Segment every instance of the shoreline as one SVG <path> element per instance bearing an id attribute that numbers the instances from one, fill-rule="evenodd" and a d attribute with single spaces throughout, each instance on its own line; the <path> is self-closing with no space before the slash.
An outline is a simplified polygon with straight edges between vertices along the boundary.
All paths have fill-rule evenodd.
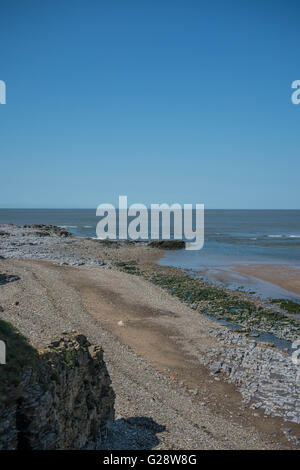
<path id="1" fill-rule="evenodd" d="M 280 298 L 293 300 L 300 303 L 300 267 L 291 265 L 274 263 L 270 264 L 260 263 L 235 263 L 226 265 L 206 266 L 201 266 L 201 268 L 191 268 L 175 263 L 173 258 L 172 263 L 167 264 L 168 260 L 163 260 L 162 265 L 176 267 L 190 273 L 194 277 L 198 277 L 213 285 L 220 286 L 233 291 L 244 291 L 244 292 L 258 297 L 267 299 L 272 298 Z"/>
<path id="2" fill-rule="evenodd" d="M 209 297 L 198 305 L 185 298 L 187 288 L 194 286 L 192 278 L 186 279 L 186 274 L 179 269 L 156 264 L 164 251 L 138 243 L 106 243 L 63 235 L 42 227 L 25 229 L 20 227 L 12 229 L 15 235 L 7 236 L 0 252 L 6 259 L 0 259 L 1 271 L 21 278 L 2 286 L 2 318 L 12 322 L 36 344 L 47 344 L 51 336 L 67 329 L 79 329 L 103 345 L 117 396 L 117 413 L 124 417 L 135 406 L 151 415 L 156 413 L 157 421 L 165 422 L 173 441 L 172 447 L 165 434 L 163 438 L 164 448 L 179 448 L 179 434 L 182 440 L 182 424 L 178 436 L 176 429 L 179 417 L 174 417 L 170 410 L 161 412 L 161 399 L 148 390 L 152 381 L 157 389 L 162 376 L 165 388 L 161 392 L 166 406 L 171 405 L 180 409 L 184 400 L 193 402 L 188 409 L 184 409 L 184 430 L 190 429 L 191 443 L 185 441 L 185 448 L 203 448 L 210 443 L 208 448 L 260 448 L 261 444 L 268 448 L 274 448 L 274 440 L 278 444 L 277 448 L 295 447 L 300 437 L 298 406 L 290 404 L 299 401 L 299 390 L 295 382 L 295 370 L 289 355 L 257 341 L 244 326 L 244 332 L 237 333 L 203 315 L 210 305 L 215 308 L 218 302 L 246 302 L 246 294 L 229 292 L 225 300 L 221 295 L 222 289 L 195 280 L 197 289 Z M 137 390 L 129 385 L 134 370 L 140 376 L 148 391 Z M 189 429 L 192 408 L 196 421 L 204 423 L 211 435 L 194 427 Z M 282 378 L 289 398 L 288 403 L 282 395 Z M 224 428 L 225 441 L 216 431 L 220 425 Z M 178 287 L 179 282 L 181 290 L 170 295 L 170 288 Z M 137 371 L 141 360 L 148 364 Z M 49 233 L 49 235 L 35 235 L 36 231 Z M 272 377 L 276 370 L 279 379 Z M 119 362 L 122 356 L 125 361 L 123 365 Z M 291 432 L 286 434 L 287 423 Z M 260 301 L 254 301 L 258 309 Z M 16 298 L 21 305 L 15 305 Z M 171 285 L 163 285 L 170 281 Z"/>
<path id="3" fill-rule="evenodd" d="M 239 288 L 233 290 L 220 282 L 217 286 L 210 280 L 195 276 L 195 271 L 158 263 L 166 252 L 160 241 L 156 246 L 154 242 L 142 242 L 99 240 L 87 238 L 79 238 L 60 227 L 39 225 L 18 226 L 14 225 L 0 225 L 1 253 L 2 258 L 38 259 L 51 261 L 61 266 L 83 266 L 92 267 L 99 266 L 105 269 L 115 269 L 131 274 L 144 277 L 148 281 L 158 285 L 201 313 L 205 312 L 206 316 L 219 324 L 223 324 L 232 329 L 246 328 L 246 335 L 251 334 L 257 337 L 261 334 L 271 334 L 280 339 L 292 342 L 300 337 L 300 306 L 297 302 L 266 298 L 252 295 L 248 292 Z M 232 268 L 237 272 L 258 277 L 265 281 L 270 280 L 280 283 L 273 267 L 256 265 L 238 265 Z M 291 268 L 279 266 L 281 276 L 285 275 L 284 286 L 291 283 L 300 285 L 300 281 L 297 277 L 298 271 L 292 270 L 294 278 L 291 282 L 287 279 L 291 272 Z M 278 346 L 275 340 L 274 347 Z"/>
<path id="4" fill-rule="evenodd" d="M 234 270 L 242 274 L 244 274 L 269 282 L 278 286 L 290 292 L 295 294 L 300 295 L 300 269 L 287 265 L 280 265 L 276 264 L 272 265 L 260 264 L 254 264 L 252 265 L 237 265 L 233 267 Z"/>

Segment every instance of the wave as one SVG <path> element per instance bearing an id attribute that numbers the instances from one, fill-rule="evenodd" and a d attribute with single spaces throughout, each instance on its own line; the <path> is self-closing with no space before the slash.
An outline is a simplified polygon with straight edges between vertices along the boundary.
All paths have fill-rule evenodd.
<path id="1" fill-rule="evenodd" d="M 300 235 L 288 234 L 274 235 L 276 234 L 271 234 L 266 236 L 269 238 L 300 238 Z"/>

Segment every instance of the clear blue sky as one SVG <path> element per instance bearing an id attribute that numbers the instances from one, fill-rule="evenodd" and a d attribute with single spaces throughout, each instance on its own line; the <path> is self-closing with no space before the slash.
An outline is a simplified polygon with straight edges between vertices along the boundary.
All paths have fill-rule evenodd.
<path id="1" fill-rule="evenodd" d="M 291 104 L 291 82 L 300 78 L 300 6 L 299 1 L 277 1 L 125 0 L 0 0 L 0 78 L 7 84 L 7 105 L 0 105 L 0 156 L 1 160 L 0 207 L 92 208 L 103 202 L 116 203 L 118 194 L 127 194 L 130 202 L 153 203 L 157 202 L 204 203 L 207 208 L 299 208 L 300 150 L 300 106 Z"/>

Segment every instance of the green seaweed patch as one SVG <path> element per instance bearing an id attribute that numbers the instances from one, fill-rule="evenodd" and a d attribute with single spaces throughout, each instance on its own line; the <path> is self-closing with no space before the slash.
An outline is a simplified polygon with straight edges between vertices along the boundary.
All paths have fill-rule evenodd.
<path id="1" fill-rule="evenodd" d="M 192 303 L 203 301 L 222 299 L 226 299 L 228 295 L 225 290 L 217 287 L 211 286 L 189 276 L 184 274 L 182 276 L 158 274 L 150 278 L 152 282 L 157 285 L 164 288 L 173 295 L 187 302 Z"/>
<path id="2" fill-rule="evenodd" d="M 137 264 L 135 261 L 131 260 L 132 261 L 120 262 L 116 262 L 115 265 L 118 268 L 122 271 L 130 274 L 139 275 L 141 274 L 139 268 L 138 270 Z"/>
<path id="3" fill-rule="evenodd" d="M 289 313 L 294 314 L 300 314 L 300 304 L 291 300 L 279 299 L 270 299 L 270 303 L 275 304 L 279 304 L 280 308 L 284 310 Z"/>
<path id="4" fill-rule="evenodd" d="M 195 310 L 213 317 L 217 320 L 225 320 L 251 330 L 254 329 L 261 332 L 272 332 L 278 336 L 292 341 L 300 335 L 300 324 L 279 311 L 257 305 L 254 301 L 238 297 L 236 293 L 226 291 L 222 288 L 208 284 L 208 283 L 198 279 L 192 278 L 186 274 L 179 275 L 157 274 L 147 279 L 165 289 L 172 295 L 187 303 Z"/>
<path id="5" fill-rule="evenodd" d="M 185 248 L 185 242 L 181 240 L 161 240 L 153 241 L 155 240 L 148 242 L 148 246 L 165 250 L 179 250 Z"/>
<path id="6" fill-rule="evenodd" d="M 257 307 L 255 303 L 250 301 L 251 300 L 238 299 L 230 298 L 230 295 L 229 298 L 223 301 L 221 305 L 234 316 L 239 316 L 240 312 L 245 311 L 249 314 L 251 314 L 257 310 Z"/>
<path id="7" fill-rule="evenodd" d="M 259 309 L 256 305 L 246 301 L 240 300 L 233 300 L 229 302 L 218 303 L 221 310 L 215 313 L 217 317 L 224 318 L 228 321 L 232 321 L 238 324 L 243 324 L 247 323 L 247 326 L 266 326 L 266 323 L 282 322 L 282 321 L 286 322 L 287 318 L 282 313 L 272 310 L 263 309 Z"/>

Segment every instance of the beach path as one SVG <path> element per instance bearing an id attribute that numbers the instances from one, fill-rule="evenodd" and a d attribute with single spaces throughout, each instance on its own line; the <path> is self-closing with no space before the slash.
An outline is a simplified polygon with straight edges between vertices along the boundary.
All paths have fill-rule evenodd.
<path id="1" fill-rule="evenodd" d="M 221 376 L 212 376 L 199 360 L 200 355 L 209 348 L 216 346 L 215 340 L 207 333 L 217 325 L 159 288 L 140 277 L 115 270 L 98 267 L 81 267 L 62 266 L 46 261 L 12 259 L 1 261 L 1 269 L 19 276 L 20 280 L 1 287 L 2 318 L 12 321 L 35 345 L 44 346 L 64 331 L 75 330 L 86 334 L 90 341 L 103 347 L 106 361 L 116 395 L 116 411 L 115 438 L 110 445 L 114 448 L 203 449 L 290 448 L 294 445 L 286 440 L 282 431 L 287 425 L 279 418 L 271 418 L 265 415 L 262 410 L 252 410 L 243 403 L 240 395 L 233 385 L 224 381 Z M 150 419 L 155 423 L 149 431 L 149 422 L 144 419 Z M 295 425 L 289 423 L 289 427 L 297 430 Z M 153 430 L 155 437 L 149 437 Z"/>

